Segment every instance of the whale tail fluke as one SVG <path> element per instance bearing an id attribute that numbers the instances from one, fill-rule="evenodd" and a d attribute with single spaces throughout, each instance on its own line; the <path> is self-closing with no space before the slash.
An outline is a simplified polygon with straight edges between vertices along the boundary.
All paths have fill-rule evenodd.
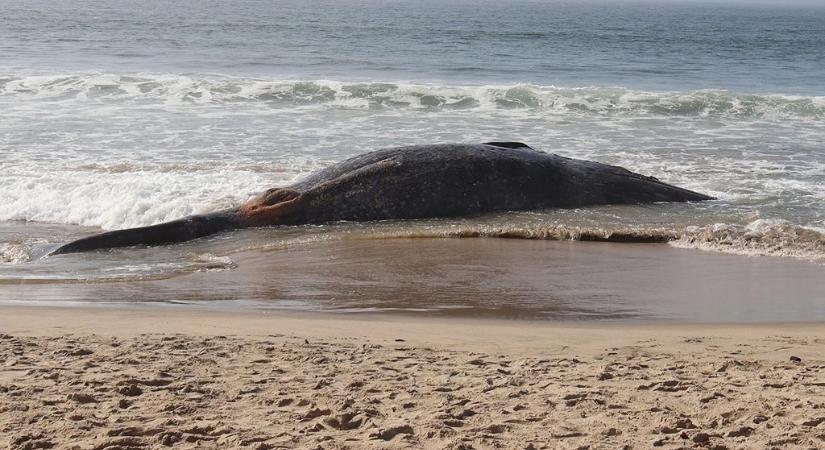
<path id="1" fill-rule="evenodd" d="M 668 202 L 695 202 L 700 201 L 717 200 L 714 197 L 663 182 L 654 177 L 645 176 L 628 172 L 632 176 L 623 178 L 621 182 L 617 183 L 617 192 L 622 192 L 625 197 L 630 196 L 636 201 L 627 201 L 631 198 L 623 198 L 621 203 L 640 203 L 640 200 L 645 203 Z"/>
<path id="2" fill-rule="evenodd" d="M 715 200 L 714 197 L 663 182 L 655 177 L 642 175 L 628 170 L 622 167 L 588 161 L 563 158 L 563 163 L 571 175 L 567 178 L 569 185 L 565 199 L 575 205 L 589 204 L 593 205 L 604 204 L 642 204 L 672 202 L 693 202 Z"/>
<path id="3" fill-rule="evenodd" d="M 184 242 L 200 238 L 220 232 L 235 229 L 240 226 L 235 209 L 211 214 L 190 216 L 177 220 L 150 226 L 120 230 L 102 233 L 77 240 L 64 245 L 49 254 L 51 255 L 82 252 L 140 245 L 145 246 L 153 246 Z"/>
<path id="4" fill-rule="evenodd" d="M 654 178 L 633 174 L 633 176 L 620 176 L 607 183 L 611 187 L 610 191 L 606 196 L 606 203 L 633 204 L 679 202 L 696 202 L 716 199 L 710 196 L 662 182 Z"/>
<path id="5" fill-rule="evenodd" d="M 717 198 L 704 194 L 686 189 L 660 182 L 662 185 L 667 186 L 669 193 L 669 198 L 661 201 L 674 202 L 692 202 L 717 200 Z"/>

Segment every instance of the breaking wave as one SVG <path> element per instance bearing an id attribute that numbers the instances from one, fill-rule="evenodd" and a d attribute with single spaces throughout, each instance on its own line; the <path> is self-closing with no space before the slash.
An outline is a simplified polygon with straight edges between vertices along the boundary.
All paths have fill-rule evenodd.
<path id="1" fill-rule="evenodd" d="M 656 228 L 610 228 L 571 226 L 560 224 L 544 226 L 469 225 L 421 229 L 391 230 L 362 236 L 368 238 L 497 238 L 538 240 L 559 240 L 625 243 L 667 243 L 675 247 L 749 256 L 768 256 L 787 257 L 825 263 L 825 230 L 797 225 L 783 220 L 760 219 L 744 225 L 721 223 L 702 226 L 690 226 L 680 229 Z"/>
<path id="2" fill-rule="evenodd" d="M 825 96 L 751 95 L 719 90 L 707 90 L 676 92 L 649 92 L 617 88 L 593 87 L 569 88 L 523 84 L 511 85 L 449 86 L 444 85 L 379 82 L 348 82 L 321 80 L 302 81 L 166 74 L 85 74 L 21 76 L 0 74 L 0 97 L 15 97 L 53 102 L 133 102 L 139 105 L 190 105 L 239 104 L 264 106 L 270 108 L 321 107 L 368 109 L 475 110 L 538 110 L 550 113 L 615 116 L 647 116 L 759 118 L 825 118 Z"/>
<path id="3" fill-rule="evenodd" d="M 31 258 L 31 251 L 30 247 L 22 243 L 12 242 L 0 242 L 0 263 L 16 264 L 27 261 Z"/>
<path id="4" fill-rule="evenodd" d="M 682 248 L 690 248 L 742 255 L 790 257 L 820 262 L 825 262 L 825 230 L 795 225 L 785 220 L 760 219 L 745 225 L 735 225 L 722 223 L 700 227 L 689 227 L 676 239 L 671 241 L 671 245 Z"/>

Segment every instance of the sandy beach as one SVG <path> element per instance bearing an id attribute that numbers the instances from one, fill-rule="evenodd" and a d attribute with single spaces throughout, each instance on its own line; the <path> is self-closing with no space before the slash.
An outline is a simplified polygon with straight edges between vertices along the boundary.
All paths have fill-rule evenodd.
<path id="1" fill-rule="evenodd" d="M 825 450 L 825 0 L 396 1 L 348 0 L 247 0 L 236 2 L 142 0 L 0 1 L 0 450 L 319 449 Z"/>
<path id="2" fill-rule="evenodd" d="M 576 323 L 409 318 L 381 316 L 290 315 L 283 313 L 234 313 L 152 308 L 48 308 L 2 307 L 0 327 L 0 444 L 13 449 L 58 448 L 99 449 L 177 448 L 353 448 L 554 448 L 823 448 L 825 436 L 825 324 L 715 325 Z"/>

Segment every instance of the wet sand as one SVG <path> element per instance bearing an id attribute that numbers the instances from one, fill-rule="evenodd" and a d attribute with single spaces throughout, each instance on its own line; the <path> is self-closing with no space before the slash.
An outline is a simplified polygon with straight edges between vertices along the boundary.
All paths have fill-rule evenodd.
<path id="1" fill-rule="evenodd" d="M 825 441 L 825 324 L 726 325 L 594 324 L 362 316 L 350 317 L 263 312 L 241 313 L 135 308 L 39 308 L 1 307 L 0 316 L 0 444 L 13 448 L 250 448 L 261 449 L 288 448 L 462 448 L 821 448 Z"/>
<path id="2" fill-rule="evenodd" d="M 660 320 L 704 322 L 784 322 L 822 319 L 822 305 L 825 300 L 825 265 L 786 258 L 740 256 L 674 248 L 666 244 L 630 244 L 483 238 L 453 239 L 414 238 L 394 239 L 315 236 L 318 240 L 283 240 L 283 230 L 251 230 L 221 239 L 156 249 L 134 249 L 55 257 L 41 262 L 5 267 L 6 272 L 20 272 L 0 281 L 0 304 L 127 303 L 184 304 L 232 311 L 237 310 L 267 309 L 347 313 L 384 312 L 450 317 L 586 320 Z M 173 268 L 186 257 L 185 270 Z M 170 272 L 152 272 L 154 266 Z"/>

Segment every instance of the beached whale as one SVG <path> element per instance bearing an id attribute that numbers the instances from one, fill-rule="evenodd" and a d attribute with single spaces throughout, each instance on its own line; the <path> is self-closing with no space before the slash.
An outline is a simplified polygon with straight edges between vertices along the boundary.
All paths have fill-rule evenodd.
<path id="1" fill-rule="evenodd" d="M 465 216 L 497 211 L 512 211 L 578 207 L 587 205 L 698 201 L 712 199 L 705 195 L 661 182 L 654 178 L 637 174 L 620 167 L 589 161 L 572 159 L 538 151 L 518 142 L 491 142 L 482 144 L 445 144 L 399 147 L 366 153 L 333 165 L 287 187 L 270 189 L 254 199 L 236 208 L 209 214 L 192 216 L 158 225 L 108 232 L 80 239 L 62 246 L 51 254 L 59 254 L 138 245 L 159 245 L 187 241 L 227 230 L 249 227 L 319 223 L 338 221 L 360 221 Z"/>

